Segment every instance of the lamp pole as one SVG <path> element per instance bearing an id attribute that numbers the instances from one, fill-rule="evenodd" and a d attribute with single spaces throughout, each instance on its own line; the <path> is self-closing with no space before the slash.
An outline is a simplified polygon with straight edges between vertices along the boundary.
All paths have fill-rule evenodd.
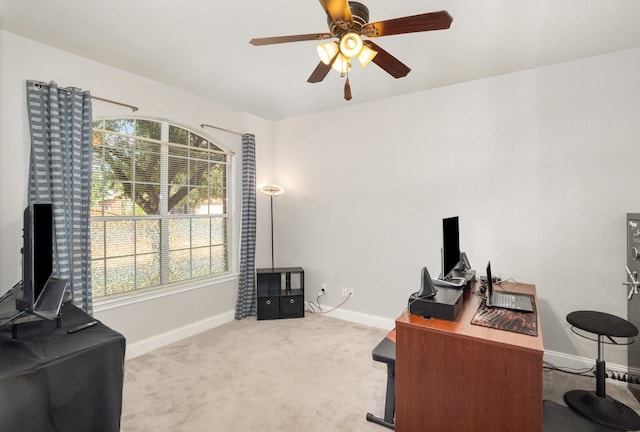
<path id="1" fill-rule="evenodd" d="M 274 228 L 273 205 L 273 198 L 282 194 L 284 191 L 282 187 L 277 185 L 271 184 L 272 185 L 261 186 L 259 189 L 261 193 L 270 197 L 270 212 L 271 234 L 271 257 L 272 271 L 276 270 L 275 269 L 274 252 Z"/>
<path id="2" fill-rule="evenodd" d="M 274 264 L 274 234 L 273 213 L 273 194 L 271 194 L 270 197 L 270 211 L 271 233 L 271 255 L 272 271 L 273 273 L 275 267 Z"/>

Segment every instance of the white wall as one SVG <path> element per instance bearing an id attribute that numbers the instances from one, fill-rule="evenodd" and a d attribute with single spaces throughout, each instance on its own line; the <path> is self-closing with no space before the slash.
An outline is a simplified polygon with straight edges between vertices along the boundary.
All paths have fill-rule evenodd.
<path id="1" fill-rule="evenodd" d="M 90 91 L 93 95 L 136 105 L 141 109 L 135 115 L 157 118 L 165 118 L 208 135 L 222 147 L 236 152 L 236 170 L 233 176 L 234 185 L 241 188 L 241 164 L 242 144 L 239 136 L 210 129 L 200 129 L 200 123 L 214 124 L 231 130 L 254 133 L 256 137 L 258 168 L 258 182 L 271 182 L 273 166 L 273 123 L 256 117 L 227 109 L 211 101 L 190 93 L 34 42 L 5 31 L 0 31 L 0 125 L 0 194 L 2 203 L 0 210 L 0 293 L 4 292 L 21 278 L 22 212 L 26 204 L 29 155 L 29 141 L 25 89 L 27 78 L 48 82 L 53 80 L 62 86 L 75 86 Z M 222 315 L 226 317 L 235 307 L 237 280 L 235 276 L 222 283 L 155 299 L 151 301 L 112 306 L 106 309 L 96 309 L 96 316 L 115 329 L 123 333 L 131 344 L 183 327 L 197 327 Z M 270 246 L 268 234 L 268 206 L 259 201 L 258 242 L 257 260 L 260 265 L 267 265 L 270 261 Z M 128 109 L 94 100 L 93 107 L 94 118 L 133 114 Z M 233 207 L 235 226 L 234 237 L 238 237 L 239 192 L 237 188 Z"/>
<path id="2" fill-rule="evenodd" d="M 404 309 L 408 295 L 418 289 L 420 268 L 424 265 L 438 273 L 442 217 L 460 215 L 461 245 L 480 274 L 490 258 L 495 274 L 537 284 L 546 349 L 593 359 L 595 347 L 569 333 L 564 317 L 574 309 L 595 309 L 626 315 L 624 280 L 625 212 L 640 211 L 640 192 L 636 186 L 634 160 L 640 138 L 640 49 L 477 81 L 367 104 L 349 105 L 344 109 L 274 123 L 227 109 L 201 97 L 0 31 L 0 244 L 0 293 L 20 279 L 21 216 L 26 200 L 29 147 L 24 81 L 34 79 L 89 89 L 95 95 L 138 105 L 142 116 L 169 118 L 195 130 L 202 122 L 257 134 L 258 184 L 280 182 L 287 191 L 275 201 L 276 265 L 299 265 L 305 268 L 308 293 L 315 293 L 323 282 L 329 286 L 325 304 L 339 304 L 341 286 L 354 287 L 356 296 L 343 307 L 355 312 L 393 319 Z M 236 282 L 235 277 L 221 284 L 147 301 L 98 310 L 96 316 L 126 335 L 129 343 L 144 344 L 158 335 L 182 328 L 199 329 L 234 310 Z M 258 195 L 258 267 L 270 265 L 268 198 Z M 222 146 L 240 153 L 240 138 L 212 130 L 203 130 Z M 95 101 L 93 117 L 130 114 L 126 109 Z M 624 350 L 608 348 L 608 360 L 625 365 Z"/>
<path id="3" fill-rule="evenodd" d="M 640 146 L 640 48 L 614 54 L 447 87 L 373 103 L 348 106 L 343 109 L 281 121 L 276 124 L 276 174 L 286 193 L 276 202 L 277 257 L 280 265 L 299 265 L 305 268 L 308 291 L 313 299 L 322 282 L 329 286 L 325 304 L 339 304 L 341 286 L 354 287 L 355 295 L 343 308 L 395 319 L 405 307 L 409 295 L 418 290 L 420 270 L 425 264 L 434 276 L 439 272 L 442 217 L 460 216 L 461 249 L 467 252 L 473 267 L 482 275 L 489 259 L 495 275 L 536 284 L 546 350 L 594 359 L 596 346 L 570 333 L 564 316 L 576 309 L 594 309 L 626 316 L 626 288 L 620 284 L 625 280 L 626 212 L 640 211 L 640 192 L 636 161 Z M 626 365 L 625 350 L 608 348 L 608 359 Z"/>

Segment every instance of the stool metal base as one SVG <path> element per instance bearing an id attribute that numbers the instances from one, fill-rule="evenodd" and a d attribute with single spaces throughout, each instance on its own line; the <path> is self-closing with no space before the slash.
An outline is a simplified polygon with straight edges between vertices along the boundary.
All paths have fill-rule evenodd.
<path id="1" fill-rule="evenodd" d="M 583 416 L 597 423 L 617 430 L 630 431 L 640 430 L 640 417 L 634 410 L 622 403 L 608 396 L 602 397 L 597 396 L 596 392 L 583 390 L 572 390 L 564 394 L 564 399 L 567 405 Z"/>
<path id="2" fill-rule="evenodd" d="M 367 413 L 366 416 L 366 420 L 377 424 L 386 427 L 390 429 L 395 430 L 395 425 L 393 421 L 393 420 L 390 422 L 382 418 L 376 416 L 371 413 Z"/>

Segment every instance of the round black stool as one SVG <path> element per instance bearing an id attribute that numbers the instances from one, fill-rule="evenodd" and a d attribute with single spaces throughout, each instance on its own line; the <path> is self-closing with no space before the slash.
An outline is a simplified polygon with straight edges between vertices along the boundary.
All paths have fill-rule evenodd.
<path id="1" fill-rule="evenodd" d="M 581 337 L 587 337 L 575 331 L 576 328 L 597 335 L 598 353 L 596 364 L 596 391 L 574 390 L 565 393 L 564 399 L 568 406 L 588 419 L 611 428 L 626 431 L 640 429 L 640 416 L 633 410 L 624 404 L 606 395 L 605 382 L 606 377 L 605 364 L 603 357 L 603 344 L 611 344 L 622 345 L 632 343 L 632 338 L 638 335 L 638 328 L 629 321 L 607 313 L 592 311 L 576 311 L 567 315 L 566 319 L 572 325 L 572 331 Z M 618 343 L 613 338 L 628 338 L 626 343 Z M 605 336 L 609 342 L 603 340 Z"/>

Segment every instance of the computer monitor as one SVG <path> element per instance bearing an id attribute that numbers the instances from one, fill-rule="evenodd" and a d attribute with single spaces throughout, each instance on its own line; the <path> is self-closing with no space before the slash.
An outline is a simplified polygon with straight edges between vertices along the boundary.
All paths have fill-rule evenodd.
<path id="1" fill-rule="evenodd" d="M 460 260 L 459 231 L 459 220 L 458 216 L 443 219 L 443 236 L 442 259 L 442 273 L 441 277 L 444 279 L 448 276 Z"/>
<path id="2" fill-rule="evenodd" d="M 53 207 L 52 203 L 34 202 L 29 204 L 24 211 L 23 244 L 22 254 L 23 258 L 23 273 L 22 283 L 18 288 L 16 294 L 16 309 L 30 312 L 34 312 L 34 305 L 42 294 L 53 272 Z"/>

